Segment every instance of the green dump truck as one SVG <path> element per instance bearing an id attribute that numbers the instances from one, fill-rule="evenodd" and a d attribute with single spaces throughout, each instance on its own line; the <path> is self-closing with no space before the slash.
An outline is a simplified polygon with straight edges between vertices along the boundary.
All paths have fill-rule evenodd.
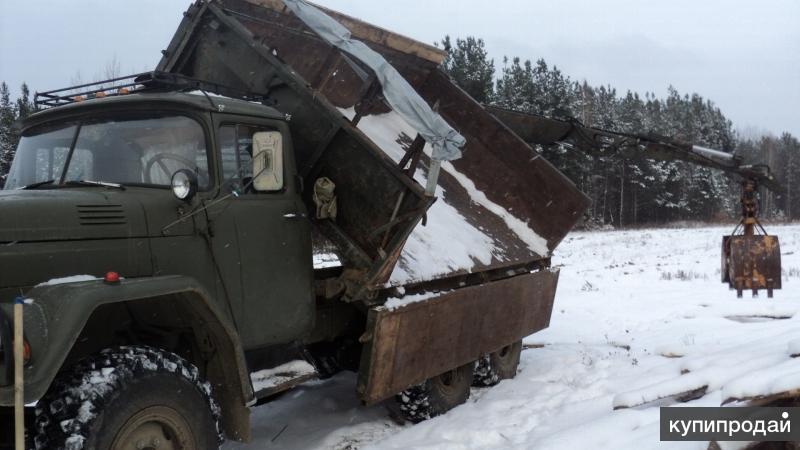
<path id="1" fill-rule="evenodd" d="M 424 191 L 431 164 L 430 146 L 388 106 L 376 77 L 363 63 L 321 39 L 279 1 L 200 1 L 190 7 L 155 72 L 37 94 L 38 112 L 21 124 L 21 140 L 4 190 L 0 191 L 0 418 L 3 440 L 11 435 L 13 396 L 11 318 L 14 299 L 24 299 L 26 429 L 31 449 L 216 449 L 224 439 L 249 440 L 249 407 L 307 380 L 347 370 L 359 373 L 355 392 L 367 405 L 395 398 L 400 414 L 414 422 L 441 413 L 466 400 L 471 384 L 490 385 L 515 374 L 523 337 L 548 326 L 559 272 L 550 267 L 550 254 L 587 208 L 587 198 L 530 147 L 456 86 L 438 69 L 443 51 L 328 10 L 329 14 L 392 64 L 424 100 L 467 139 L 462 159 L 441 162 L 436 193 Z"/>

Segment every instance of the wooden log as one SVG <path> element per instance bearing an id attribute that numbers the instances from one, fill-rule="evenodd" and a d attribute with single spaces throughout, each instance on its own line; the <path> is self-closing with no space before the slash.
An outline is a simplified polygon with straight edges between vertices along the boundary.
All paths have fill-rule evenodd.
<path id="1" fill-rule="evenodd" d="M 15 384 L 14 392 L 15 396 L 15 450 L 25 450 L 24 439 L 24 391 L 23 387 L 24 351 L 23 316 L 23 311 L 24 301 L 21 299 L 16 299 L 14 307 L 14 337 L 13 342 L 14 362 Z"/>

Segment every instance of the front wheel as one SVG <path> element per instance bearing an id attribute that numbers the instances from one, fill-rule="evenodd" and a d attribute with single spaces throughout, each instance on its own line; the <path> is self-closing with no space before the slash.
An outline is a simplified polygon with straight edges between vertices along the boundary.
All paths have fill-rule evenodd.
<path id="1" fill-rule="evenodd" d="M 198 368 L 175 354 L 146 347 L 122 347 L 103 352 L 79 363 L 72 369 L 61 374 L 36 408 L 36 433 L 35 444 L 37 450 L 205 450 L 218 449 L 221 442 L 219 427 L 219 409 L 211 395 L 210 385 L 200 379 Z"/>

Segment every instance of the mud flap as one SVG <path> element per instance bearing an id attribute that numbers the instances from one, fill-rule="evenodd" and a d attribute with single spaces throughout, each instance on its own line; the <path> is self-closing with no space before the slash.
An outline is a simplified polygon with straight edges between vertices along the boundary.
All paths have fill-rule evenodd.
<path id="1" fill-rule="evenodd" d="M 443 293 L 437 297 L 393 309 L 378 307 L 370 308 L 359 371 L 358 392 L 363 402 L 372 405 L 424 380 L 475 360 L 481 355 L 497 350 L 535 332 L 546 328 L 549 324 L 559 274 L 557 270 L 543 270 L 481 285 L 463 288 Z"/>
<path id="2" fill-rule="evenodd" d="M 781 268 L 780 247 L 778 237 L 770 235 L 739 235 L 723 237 L 722 281 L 727 283 L 740 294 L 745 290 L 752 290 L 755 294 L 758 290 L 767 289 L 770 298 L 774 289 L 781 289 Z"/>

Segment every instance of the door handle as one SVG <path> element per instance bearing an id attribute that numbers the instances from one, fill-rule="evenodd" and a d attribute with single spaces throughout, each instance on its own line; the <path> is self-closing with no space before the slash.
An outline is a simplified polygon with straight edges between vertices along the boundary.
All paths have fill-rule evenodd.
<path id="1" fill-rule="evenodd" d="M 305 216 L 305 214 L 293 213 L 286 213 L 282 216 L 286 219 L 295 219 L 304 218 Z"/>

